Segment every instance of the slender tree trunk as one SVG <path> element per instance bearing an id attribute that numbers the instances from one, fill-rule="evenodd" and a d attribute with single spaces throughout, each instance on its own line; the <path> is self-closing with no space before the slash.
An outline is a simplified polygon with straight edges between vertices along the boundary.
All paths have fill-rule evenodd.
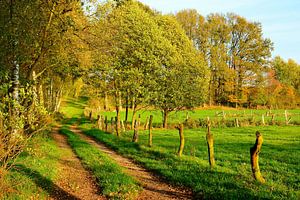
<path id="1" fill-rule="evenodd" d="M 108 119 L 106 115 L 105 118 L 105 131 L 108 132 Z"/>
<path id="2" fill-rule="evenodd" d="M 128 93 L 127 91 L 126 101 L 125 110 L 125 124 L 127 124 L 128 118 L 129 104 L 128 106 L 129 102 L 129 98 Z"/>
<path id="3" fill-rule="evenodd" d="M 210 126 L 211 126 L 209 118 L 207 120 L 207 133 L 206 137 L 208 148 L 208 155 L 210 167 L 213 168 L 215 166 L 214 151 L 214 140 L 213 136 L 210 131 Z"/>
<path id="4" fill-rule="evenodd" d="M 163 128 L 167 129 L 168 127 L 168 116 L 169 112 L 166 108 L 163 112 Z"/>
<path id="5" fill-rule="evenodd" d="M 108 97 L 107 92 L 104 92 L 104 96 L 105 94 L 104 99 L 104 110 L 107 111 L 108 109 Z"/>
<path id="6" fill-rule="evenodd" d="M 136 107 L 135 106 L 131 109 L 133 109 L 132 112 L 132 120 L 131 129 L 135 128 L 134 127 L 136 115 Z"/>
<path id="7" fill-rule="evenodd" d="M 184 147 L 185 141 L 183 131 L 183 124 L 181 124 L 177 127 L 175 127 L 179 130 L 180 142 L 180 143 L 178 151 L 178 156 L 181 157 L 182 155 L 182 154 Z"/>
<path id="8" fill-rule="evenodd" d="M 114 133 L 114 119 L 115 118 L 111 117 L 111 133 Z"/>
<path id="9" fill-rule="evenodd" d="M 12 84 L 12 96 L 16 103 L 18 103 L 19 99 L 19 69 L 20 71 L 19 67 L 19 63 L 18 65 L 17 61 L 14 61 L 13 63 L 13 67 Z"/>
<path id="10" fill-rule="evenodd" d="M 120 122 L 121 119 L 120 118 L 121 104 L 120 105 L 121 101 L 121 92 L 117 92 L 116 95 L 116 104 L 117 102 L 116 109 L 117 116 L 116 119 L 116 133 L 119 138 L 120 135 L 120 131 L 121 127 Z"/>
<path id="11" fill-rule="evenodd" d="M 255 144 L 251 149 L 250 147 L 251 164 L 253 176 L 255 179 L 261 183 L 265 183 L 265 179 L 262 176 L 259 167 L 259 154 L 261 150 L 261 147 L 263 142 L 263 138 L 261 134 L 257 131 L 256 134 L 256 140 Z"/>
<path id="12" fill-rule="evenodd" d="M 153 115 L 150 115 L 149 124 L 148 128 L 149 130 L 149 147 L 152 147 L 152 136 L 153 138 L 152 133 L 152 129 Z"/>

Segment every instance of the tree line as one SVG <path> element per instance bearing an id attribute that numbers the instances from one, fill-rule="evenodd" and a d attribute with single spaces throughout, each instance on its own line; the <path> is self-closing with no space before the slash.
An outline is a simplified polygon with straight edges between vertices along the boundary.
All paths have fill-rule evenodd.
<path id="1" fill-rule="evenodd" d="M 206 104 L 251 107 L 257 106 L 290 107 L 299 105 L 299 66 L 294 60 L 284 61 L 281 57 L 271 58 L 273 47 L 271 40 L 263 37 L 261 23 L 252 22 L 236 14 L 211 14 L 206 17 L 202 16 L 195 10 L 185 10 L 172 14 L 164 15 L 135 0 L 111 0 L 93 5 L 93 1 L 34 0 L 28 1 L 5 0 L 0 2 L 0 45 L 0 90 L 2 121 L 6 130 L 14 130 L 18 127 L 30 127 L 28 132 L 38 129 L 39 113 L 50 113 L 59 111 L 62 96 L 67 94 L 78 95 L 80 88 L 85 87 L 84 91 L 90 95 L 105 99 L 113 97 L 118 119 L 117 122 L 120 127 L 120 110 L 123 105 L 127 112 L 131 106 L 133 113 L 132 124 L 137 111 L 150 106 L 161 110 L 163 114 L 163 123 L 166 128 L 169 112 L 192 108 Z M 23 123 L 14 126 L 15 117 L 22 117 Z"/>

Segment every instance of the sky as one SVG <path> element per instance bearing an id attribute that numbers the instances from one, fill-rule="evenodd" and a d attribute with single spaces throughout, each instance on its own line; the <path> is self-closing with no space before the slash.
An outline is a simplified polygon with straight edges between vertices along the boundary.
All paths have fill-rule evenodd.
<path id="1" fill-rule="evenodd" d="M 244 17 L 250 21 L 260 22 L 262 24 L 263 32 L 265 38 L 270 38 L 274 44 L 274 50 L 272 55 L 275 56 L 279 55 L 286 60 L 292 58 L 300 64 L 300 0 L 139 0 L 152 8 L 165 14 L 170 13 L 174 13 L 183 9 L 193 8 L 197 10 L 201 15 L 205 16 L 211 13 L 221 13 L 225 14 L 229 12 L 232 12 Z"/>

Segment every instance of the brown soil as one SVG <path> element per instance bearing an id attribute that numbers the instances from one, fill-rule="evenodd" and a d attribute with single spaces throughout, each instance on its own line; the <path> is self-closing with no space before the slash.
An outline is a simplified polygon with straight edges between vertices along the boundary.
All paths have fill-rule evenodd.
<path id="1" fill-rule="evenodd" d="M 72 126 L 71 131 L 79 135 L 83 139 L 93 145 L 97 147 L 103 152 L 107 154 L 117 162 L 121 166 L 125 168 L 127 173 L 133 177 L 137 179 L 143 188 L 143 190 L 137 199 L 140 200 L 149 200 L 153 199 L 158 200 L 181 199 L 192 199 L 192 192 L 189 190 L 175 187 L 168 184 L 164 182 L 150 172 L 134 163 L 133 161 L 118 154 L 114 151 L 108 148 L 103 144 L 99 142 L 96 142 L 91 138 L 85 135 L 79 130 L 78 130 L 76 126 Z"/>
<path id="2" fill-rule="evenodd" d="M 53 129 L 52 136 L 64 153 L 60 159 L 58 167 L 60 171 L 60 175 L 54 185 L 55 185 L 54 190 L 51 195 L 51 199 L 70 199 L 97 200 L 101 200 L 105 199 L 103 196 L 99 195 L 98 187 L 94 179 L 88 171 L 84 169 L 80 161 L 71 149 L 67 142 L 66 137 L 58 133 L 58 127 Z"/>

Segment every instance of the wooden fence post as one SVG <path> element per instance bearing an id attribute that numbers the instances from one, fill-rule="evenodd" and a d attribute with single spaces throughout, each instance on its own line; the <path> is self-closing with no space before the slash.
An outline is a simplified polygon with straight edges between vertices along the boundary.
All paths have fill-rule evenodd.
<path id="1" fill-rule="evenodd" d="M 239 127 L 239 123 L 238 118 L 235 118 L 235 121 L 236 127 Z"/>
<path id="2" fill-rule="evenodd" d="M 259 167 L 259 154 L 261 150 L 261 147 L 263 142 L 263 138 L 261 134 L 257 130 L 256 135 L 256 141 L 254 146 L 250 148 L 251 164 L 252 172 L 255 179 L 261 183 L 265 183 L 265 179 L 262 176 Z"/>
<path id="3" fill-rule="evenodd" d="M 139 125 L 138 120 L 135 120 L 134 125 L 134 132 L 132 140 L 132 142 L 137 143 L 138 141 L 138 123 Z"/>
<path id="4" fill-rule="evenodd" d="M 208 148 L 208 155 L 210 167 L 213 168 L 215 164 L 214 153 L 214 140 L 213 136 L 210 131 L 210 127 L 211 125 L 209 117 L 207 119 L 207 132 L 206 137 Z"/>
<path id="5" fill-rule="evenodd" d="M 115 118 L 111 117 L 111 128 L 110 126 L 111 130 L 111 133 L 114 133 L 114 119 Z"/>
<path id="6" fill-rule="evenodd" d="M 285 112 L 285 119 L 286 125 L 288 125 L 291 119 L 292 118 L 288 118 L 288 113 L 286 109 Z"/>
<path id="7" fill-rule="evenodd" d="M 122 132 L 125 132 L 126 131 L 123 120 L 121 120 L 121 124 Z"/>
<path id="8" fill-rule="evenodd" d="M 120 127 L 118 123 L 118 117 L 115 117 L 115 126 L 117 137 L 121 136 L 120 135 L 119 132 L 120 132 L 119 128 L 120 130 Z"/>
<path id="9" fill-rule="evenodd" d="M 147 130 L 149 121 L 148 122 L 148 118 L 147 116 L 146 121 L 144 126 L 144 130 Z"/>
<path id="10" fill-rule="evenodd" d="M 149 130 L 149 147 L 152 147 L 152 127 L 153 115 L 150 115 L 149 124 L 148 128 Z"/>
<path id="11" fill-rule="evenodd" d="M 178 156 L 181 157 L 182 155 L 182 153 L 184 149 L 185 140 L 184 139 L 183 128 L 183 124 L 180 124 L 180 125 L 176 127 L 179 131 L 180 141 L 180 143 L 178 151 Z"/>
<path id="12" fill-rule="evenodd" d="M 102 130 L 102 117 L 103 116 L 99 115 L 97 117 L 97 127 L 98 129 Z"/>
<path id="13" fill-rule="evenodd" d="M 105 118 L 105 131 L 108 132 L 108 119 L 106 115 Z"/>
<path id="14" fill-rule="evenodd" d="M 262 125 L 265 126 L 265 121 L 263 113 L 262 116 Z"/>

